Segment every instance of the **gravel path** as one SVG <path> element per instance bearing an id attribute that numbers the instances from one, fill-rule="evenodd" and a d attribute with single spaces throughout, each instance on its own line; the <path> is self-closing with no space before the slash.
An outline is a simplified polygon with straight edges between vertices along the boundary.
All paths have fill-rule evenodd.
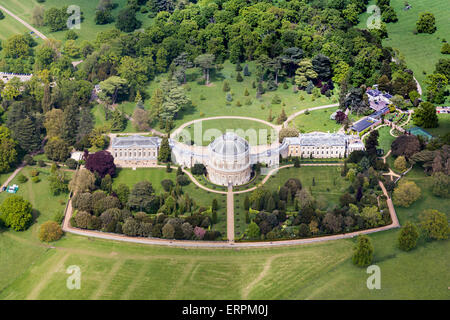
<path id="1" fill-rule="evenodd" d="M 22 24 L 30 30 L 32 31 L 38 36 L 45 41 L 45 40 L 49 39 L 46 36 L 26 22 L 17 16 L 7 9 L 0 5 L 0 9 L 8 14 L 13 18 Z"/>

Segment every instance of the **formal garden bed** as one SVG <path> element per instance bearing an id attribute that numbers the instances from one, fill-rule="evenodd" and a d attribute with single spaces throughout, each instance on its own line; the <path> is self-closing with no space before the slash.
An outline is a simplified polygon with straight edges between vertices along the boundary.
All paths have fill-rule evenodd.
<path id="1" fill-rule="evenodd" d="M 237 241 L 282 240 L 314 237 L 351 232 L 383 226 L 392 223 L 385 197 L 378 184 L 378 178 L 382 179 L 379 173 L 373 169 L 367 170 L 362 170 L 359 164 L 355 164 L 350 161 L 361 162 L 363 157 L 356 158 L 352 157 L 346 166 L 333 167 L 327 166 L 291 167 L 282 169 L 270 178 L 266 184 L 252 192 L 235 196 L 235 221 Z"/>
<path id="2" fill-rule="evenodd" d="M 107 170 L 104 166 L 100 171 L 98 166 L 94 165 L 93 173 L 86 169 L 79 170 L 77 180 L 73 184 L 75 194 L 72 199 L 73 212 L 70 222 L 73 227 L 134 236 L 184 240 L 222 240 L 222 235 L 226 233 L 226 205 L 219 195 L 207 192 L 193 185 L 189 177 L 179 169 L 172 169 L 168 171 L 162 168 L 128 169 L 120 169 L 115 172 L 115 168 L 110 161 Z M 86 167 L 90 168 L 89 159 L 91 155 L 86 163 Z"/>

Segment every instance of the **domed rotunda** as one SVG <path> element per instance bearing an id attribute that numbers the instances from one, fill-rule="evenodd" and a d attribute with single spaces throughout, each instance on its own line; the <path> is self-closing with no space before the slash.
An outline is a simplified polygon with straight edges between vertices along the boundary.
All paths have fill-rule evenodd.
<path id="1" fill-rule="evenodd" d="M 226 186 L 230 184 L 234 186 L 245 184 L 250 180 L 251 174 L 250 151 L 250 147 L 247 141 L 233 133 L 228 132 L 214 140 L 209 146 L 210 155 L 207 165 L 208 176 L 211 182 L 220 185 Z"/>

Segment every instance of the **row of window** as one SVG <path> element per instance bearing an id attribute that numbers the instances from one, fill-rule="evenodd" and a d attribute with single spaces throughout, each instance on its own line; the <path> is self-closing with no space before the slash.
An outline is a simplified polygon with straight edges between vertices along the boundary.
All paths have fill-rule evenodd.
<path id="1" fill-rule="evenodd" d="M 114 155 L 115 158 L 120 157 L 118 158 L 127 157 L 136 157 L 140 158 L 151 157 L 156 157 L 156 151 L 151 151 L 145 152 L 147 151 L 142 152 L 138 151 L 132 151 L 130 152 L 115 152 Z"/>

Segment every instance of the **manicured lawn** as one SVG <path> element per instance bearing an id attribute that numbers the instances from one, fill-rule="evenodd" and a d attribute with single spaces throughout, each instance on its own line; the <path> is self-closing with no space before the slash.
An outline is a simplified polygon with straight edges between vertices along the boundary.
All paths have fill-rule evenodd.
<path id="1" fill-rule="evenodd" d="M 341 166 L 303 166 L 299 168 L 288 168 L 282 169 L 268 180 L 264 186 L 272 190 L 277 190 L 290 178 L 296 178 L 300 180 L 303 188 L 307 188 L 315 198 L 324 197 L 329 205 L 330 206 L 339 204 L 339 197 L 344 193 L 346 188 L 349 186 L 349 182 L 345 180 L 341 177 Z M 314 185 L 313 186 L 313 180 L 314 178 Z"/>
<path id="2" fill-rule="evenodd" d="M 450 114 L 438 114 L 439 124 L 440 125 L 436 128 L 430 128 L 424 129 L 435 137 L 442 136 L 450 132 Z"/>
<path id="3" fill-rule="evenodd" d="M 293 93 L 292 85 L 288 83 L 288 89 L 283 89 L 281 83 L 277 91 L 267 91 L 258 101 L 256 98 L 256 89 L 252 87 L 252 83 L 255 79 L 255 72 L 256 68 L 254 62 L 248 62 L 251 76 L 245 77 L 243 82 L 236 82 L 236 76 L 235 65 L 226 60 L 223 65 L 223 69 L 211 75 L 211 84 L 208 86 L 198 84 L 196 80 L 201 76 L 201 71 L 197 68 L 189 69 L 187 73 L 188 75 L 188 84 L 183 86 L 189 91 L 187 92 L 192 101 L 194 106 L 180 112 L 175 121 L 175 128 L 183 123 L 200 118 L 225 115 L 242 116 L 247 116 L 268 120 L 270 109 L 272 109 L 273 122 L 274 124 L 283 107 L 288 115 L 300 110 L 316 106 L 331 104 L 337 101 L 337 97 L 327 98 L 323 96 L 312 102 L 312 95 L 309 95 L 304 92 Z M 233 100 L 230 105 L 226 105 L 226 93 L 222 89 L 224 79 L 229 80 L 231 92 L 233 93 Z M 167 76 L 164 74 L 157 77 L 147 88 L 148 95 L 151 96 L 155 88 L 159 86 L 159 81 Z M 281 98 L 282 104 L 271 104 L 272 99 L 276 94 Z M 252 105 L 245 105 L 246 99 L 251 99 Z M 249 92 L 249 96 L 245 96 L 244 94 L 246 87 Z M 145 102 L 146 108 L 149 108 L 149 98 Z M 300 100 L 299 96 L 303 94 L 304 100 Z M 241 103 L 241 107 L 236 106 L 237 101 Z"/>
<path id="4" fill-rule="evenodd" d="M 5 18 L 1 20 L 0 21 L 0 40 L 4 43 L 7 39 L 13 35 L 18 34 L 23 34 L 30 31 L 26 28 L 26 27 L 14 19 L 9 15 L 4 12 Z M 1 4 L 3 5 L 3 1 Z"/>
<path id="5" fill-rule="evenodd" d="M 390 3 L 396 12 L 399 21 L 395 23 L 388 23 L 387 27 L 389 38 L 383 40 L 383 46 L 388 46 L 399 50 L 404 57 L 409 68 L 413 70 L 416 77 L 425 93 L 425 86 L 426 74 L 431 74 L 435 69 L 435 65 L 440 58 L 445 58 L 445 55 L 440 53 L 443 38 L 449 41 L 448 36 L 450 33 L 450 25 L 447 20 L 450 15 L 450 8 L 447 0 L 437 0 L 431 1 L 413 0 L 407 1 L 412 7 L 410 10 L 404 11 L 404 0 L 391 0 Z M 425 12 L 429 12 L 435 14 L 437 31 L 432 34 L 413 34 L 419 15 Z M 360 16 L 360 23 L 357 27 L 366 28 L 366 24 L 368 15 L 366 13 Z M 371 1 L 370 4 L 375 4 L 375 1 Z"/>
<path id="6" fill-rule="evenodd" d="M 82 40 L 94 41 L 97 33 L 103 31 L 110 29 L 115 27 L 115 22 L 105 25 L 96 25 L 94 20 L 96 8 L 99 1 L 83 0 L 72 1 L 70 0 L 47 0 L 41 4 L 34 0 L 5 0 L 1 2 L 3 6 L 27 22 L 31 24 L 32 12 L 33 8 L 38 5 L 42 5 L 46 9 L 54 7 L 60 8 L 64 6 L 77 5 L 83 14 L 84 19 L 81 23 L 80 29 L 73 29 L 80 37 L 76 40 L 79 45 Z M 65 40 L 65 35 L 67 30 L 55 32 L 50 32 L 49 27 L 39 27 L 37 29 L 50 38 L 54 38 L 60 40 Z M 112 11 L 113 16 L 116 18 L 120 10 L 124 8 L 127 2 L 126 0 L 116 0 L 113 2 L 118 4 L 118 7 Z M 143 22 L 142 27 L 144 28 L 150 25 L 152 20 L 146 16 L 149 14 L 142 14 L 139 12 L 136 17 Z M 18 24 L 24 28 L 24 25 Z"/>
<path id="7" fill-rule="evenodd" d="M 35 168 L 40 172 L 39 176 L 42 180 L 38 183 L 34 183 L 29 179 L 26 183 L 18 183 L 17 175 L 10 184 L 15 184 L 19 185 L 19 189 L 16 194 L 31 202 L 34 211 L 33 214 L 35 220 L 29 229 L 21 232 L 9 231 L 0 228 L 0 270 L 2 270 L 0 277 L 0 291 L 29 268 L 36 260 L 41 255 L 49 249 L 39 245 L 38 235 L 39 225 L 46 221 L 53 219 L 57 213 L 63 213 L 66 203 L 68 195 L 64 194 L 57 196 L 53 196 L 49 190 L 49 184 L 47 179 L 49 175 L 49 168 L 25 167 L 20 173 L 30 178 L 30 171 Z M 12 195 L 3 191 L 0 195 L 0 203 Z M 67 172 L 69 178 L 71 173 Z"/>
<path id="8" fill-rule="evenodd" d="M 354 240 L 344 240 L 286 248 L 239 250 L 181 249 L 130 244 L 68 235 L 55 244 L 56 249 L 37 251 L 32 265 L 27 258 L 27 269 L 14 277 L 0 293 L 1 299 L 238 299 L 246 298 L 255 299 L 447 299 L 448 265 L 450 242 L 445 241 L 422 244 L 411 252 L 405 253 L 395 247 L 398 230 L 371 235 L 375 249 L 374 263 L 380 267 L 382 272 L 382 290 L 368 290 L 366 286 L 367 274 L 365 268 L 354 267 L 351 262 L 352 249 Z M 71 265 L 78 265 L 82 271 L 81 290 L 68 290 L 66 286 L 66 268 Z M 9 235 L 0 235 L 0 239 L 20 249 L 18 245 L 9 240 Z"/>
<path id="9" fill-rule="evenodd" d="M 26 167 L 10 182 L 10 185 L 17 184 L 20 188 L 16 194 L 31 202 L 37 215 L 38 221 L 40 223 L 53 218 L 55 214 L 64 210 L 68 195 L 64 194 L 57 196 L 53 196 L 50 192 L 48 178 L 50 174 L 50 167 L 41 168 L 36 166 Z M 34 169 L 38 170 L 41 181 L 37 183 L 32 182 L 30 178 L 30 171 Z M 4 201 L 8 197 L 12 194 L 3 191 L 0 195 L 0 203 Z M 21 174 L 25 175 L 28 179 L 27 183 L 18 183 L 18 176 Z M 65 173 L 68 180 L 69 180 L 73 172 L 66 172 Z"/>
<path id="10" fill-rule="evenodd" d="M 385 126 L 378 129 L 379 135 L 378 141 L 379 143 L 378 148 L 380 148 L 384 150 L 384 154 L 385 154 L 391 149 L 391 145 L 392 143 L 396 138 L 394 137 L 389 133 L 391 129 L 389 126 Z"/>
<path id="11" fill-rule="evenodd" d="M 396 207 L 397 214 L 398 214 L 400 219 L 400 223 L 403 224 L 409 220 L 414 222 L 418 220 L 418 216 L 423 210 L 430 209 L 435 209 L 446 214 L 450 220 L 450 199 L 447 199 L 434 196 L 431 191 L 432 189 L 432 178 L 424 174 L 423 169 L 415 167 L 408 173 L 405 180 L 408 181 L 414 181 L 420 188 L 422 192 L 421 198 L 415 202 L 408 208 Z"/>
<path id="12" fill-rule="evenodd" d="M 272 139 L 276 139 L 276 132 L 269 126 L 259 122 L 247 120 L 235 119 L 218 119 L 216 120 L 212 120 L 202 121 L 191 125 L 185 128 L 182 133 L 183 141 L 193 140 L 196 145 L 207 146 L 216 138 L 227 132 L 233 132 L 245 139 L 252 145 L 271 143 Z"/>
<path id="13" fill-rule="evenodd" d="M 9 172 L 0 174 L 0 185 L 2 185 L 12 173 L 13 171 Z"/>
<path id="14" fill-rule="evenodd" d="M 305 133 L 315 131 L 332 132 L 337 131 L 342 127 L 335 120 L 331 120 L 330 117 L 331 114 L 338 110 L 338 106 L 334 108 L 330 108 L 318 110 L 314 110 L 307 114 L 302 114 L 295 118 L 293 123 L 298 130 Z"/>
<path id="15" fill-rule="evenodd" d="M 255 299 L 448 299 L 448 262 L 450 258 L 450 240 L 425 243 L 421 241 L 416 249 L 406 253 L 397 248 L 396 241 L 399 230 L 394 230 L 369 235 L 375 248 L 373 264 L 380 266 L 382 274 L 382 290 L 368 290 L 366 286 L 367 274 L 365 268 L 357 268 L 350 262 L 355 239 L 351 239 L 281 248 L 228 250 L 218 249 L 183 249 L 123 243 L 66 234 L 62 240 L 51 244 L 57 249 L 51 249 L 38 243 L 34 228 L 25 232 L 14 232 L 8 231 L 0 233 L 0 267 L 3 272 L 0 276 L 0 299 L 240 299 L 244 298 Z M 413 218 L 424 208 L 435 207 L 448 214 L 448 200 L 440 204 L 426 193 L 427 200 L 420 200 L 407 209 L 397 208 L 401 223 Z M 67 277 L 66 268 L 72 264 L 80 267 L 82 273 L 81 290 L 68 290 L 66 286 Z M 414 180 L 423 189 L 426 185 L 427 178 L 419 171 L 412 171 L 408 179 Z M 304 185 L 309 186 L 308 179 L 302 171 Z M 235 197 L 242 204 L 244 194 Z M 304 167 L 296 170 L 313 170 L 317 168 Z M 191 192 L 191 196 L 198 197 L 199 193 Z M 191 183 L 186 190 L 194 189 Z M 47 207 L 53 203 L 46 201 Z"/>
<path id="16" fill-rule="evenodd" d="M 117 172 L 117 176 L 113 180 L 113 188 L 117 187 L 119 184 L 123 183 L 127 185 L 132 189 L 135 184 L 142 181 L 147 181 L 151 182 L 154 189 L 157 194 L 163 191 L 161 184 L 161 181 L 165 179 L 169 179 L 175 182 L 176 176 L 176 168 L 173 168 L 172 172 L 167 173 L 165 169 L 161 168 L 138 168 L 134 170 L 130 168 L 119 168 Z"/>

